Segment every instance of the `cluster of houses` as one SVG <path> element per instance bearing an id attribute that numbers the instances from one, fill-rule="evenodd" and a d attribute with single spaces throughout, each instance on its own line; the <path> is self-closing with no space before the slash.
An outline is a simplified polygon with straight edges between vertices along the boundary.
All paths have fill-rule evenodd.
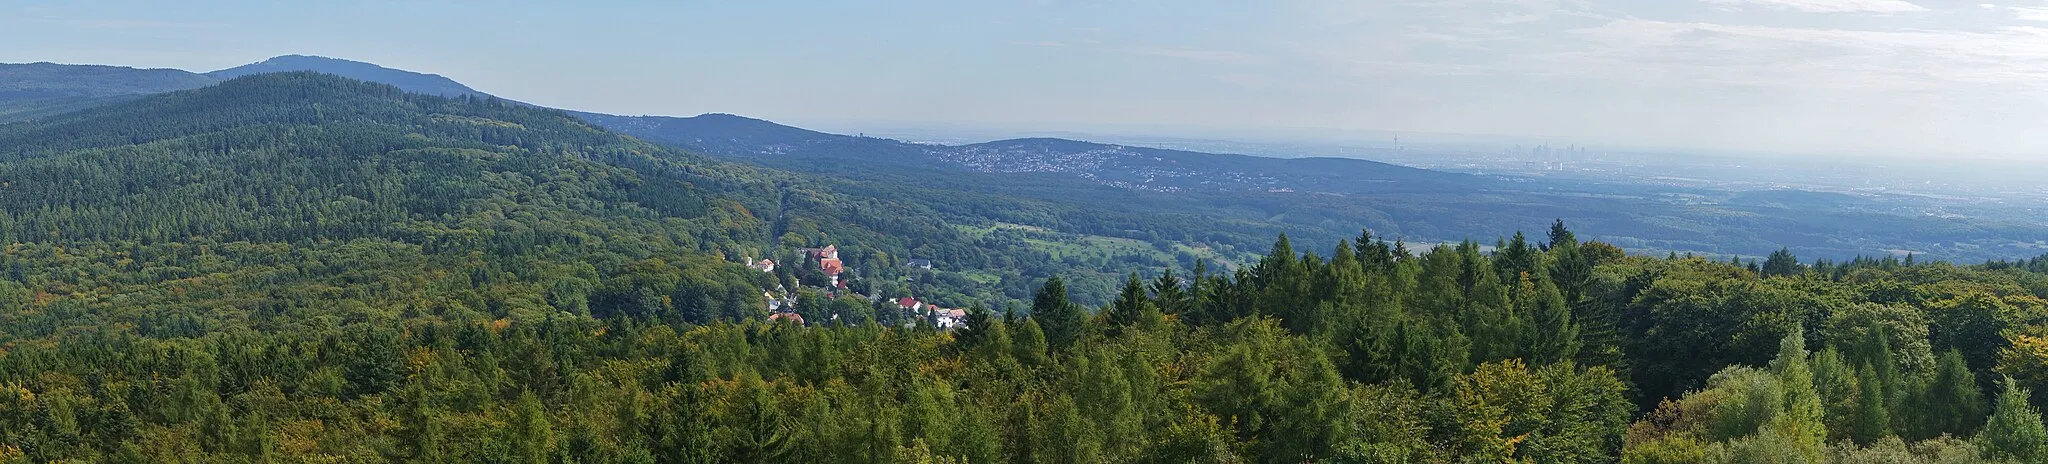
<path id="1" fill-rule="evenodd" d="M 896 300 L 896 308 L 909 317 L 906 326 L 914 325 L 921 320 L 943 330 L 949 330 L 965 327 L 967 311 L 957 308 L 944 308 L 923 302 L 913 297 L 904 297 Z M 803 248 L 799 249 L 808 260 L 816 261 L 818 268 L 828 279 L 829 290 L 840 291 L 847 289 L 846 281 L 840 278 L 847 271 L 835 245 L 828 245 L 821 248 Z M 786 321 L 802 325 L 807 323 L 796 311 L 797 302 L 792 293 L 778 286 L 777 291 L 764 291 L 770 321 L 781 322 Z M 754 260 L 749 256 L 744 262 L 750 269 L 771 273 L 775 271 L 777 263 L 768 259 Z M 933 269 L 932 261 L 925 259 L 913 259 L 906 262 L 906 267 L 928 270 Z M 870 296 L 869 301 L 876 301 L 880 296 Z"/>
<path id="2" fill-rule="evenodd" d="M 840 277 L 845 271 L 843 262 L 840 258 L 835 245 L 828 245 L 822 248 L 806 248 L 800 249 L 806 256 L 817 261 L 821 272 L 825 274 L 829 280 L 828 287 L 842 289 L 846 288 L 845 283 L 841 281 Z"/>
<path id="3" fill-rule="evenodd" d="M 964 309 L 954 308 L 943 308 L 936 305 L 929 305 L 911 297 L 905 297 L 897 300 L 897 308 L 914 317 L 907 321 L 906 326 L 913 326 L 920 319 L 942 330 L 950 330 L 965 327 L 967 313 Z"/>

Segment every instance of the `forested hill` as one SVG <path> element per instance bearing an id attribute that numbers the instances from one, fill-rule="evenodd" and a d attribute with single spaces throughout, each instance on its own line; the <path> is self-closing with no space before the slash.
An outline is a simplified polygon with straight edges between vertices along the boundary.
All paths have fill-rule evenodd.
<path id="1" fill-rule="evenodd" d="M 855 137 L 818 132 L 774 123 L 768 121 L 727 114 L 708 114 L 691 117 L 637 116 L 622 116 L 582 112 L 571 112 L 575 115 L 603 127 L 651 141 L 674 144 L 713 153 L 786 153 L 799 150 L 808 150 L 810 146 L 849 141 Z"/>
<path id="2" fill-rule="evenodd" d="M 680 254 L 735 262 L 748 257 L 797 260 L 796 247 L 838 245 L 855 293 L 887 298 L 914 297 L 959 308 L 978 301 L 997 306 L 1028 297 L 1038 283 L 1058 272 L 1076 279 L 1082 301 L 1105 302 L 1124 271 L 1164 269 L 1175 257 L 1143 243 L 1122 244 L 1136 260 L 1105 251 L 1072 252 L 1064 261 L 1034 242 L 1043 232 L 997 227 L 969 211 L 937 211 L 923 203 L 900 201 L 891 189 L 849 185 L 710 159 L 606 132 L 561 112 L 488 98 L 445 99 L 321 74 L 258 74 L 201 89 L 140 98 L 130 102 L 0 127 L 0 178 L 6 238 L 152 243 L 204 239 L 222 242 L 378 239 L 432 248 L 453 241 L 517 256 L 533 249 L 594 266 L 593 272 L 620 272 L 624 262 L 652 258 L 678 260 Z M 793 290 L 816 269 L 788 265 L 764 282 L 750 282 L 749 308 L 780 283 Z M 943 268 L 924 272 L 902 266 L 912 258 L 937 261 Z M 1005 211 L 1012 216 L 1039 214 L 1023 206 Z"/>
<path id="3" fill-rule="evenodd" d="M 559 114 L 490 100 L 429 97 L 337 77 L 295 73 L 262 75 L 29 123 L 0 125 L 0 239 L 12 244 L 3 256 L 14 278 L 0 285 L 7 301 L 50 309 L 5 314 L 10 340 L 91 327 L 132 326 L 152 335 L 209 333 L 224 321 L 268 327 L 333 324 L 345 320 L 391 321 L 422 313 L 491 319 L 589 312 L 588 299 L 602 297 L 599 279 L 636 265 L 690 272 L 689 286 L 720 303 L 700 307 L 708 313 L 753 309 L 759 299 L 759 279 L 721 261 L 719 252 L 765 240 L 766 222 L 749 214 L 749 207 L 773 212 L 775 193 L 729 172 L 690 169 L 685 156 L 604 132 Z"/>
<path id="4" fill-rule="evenodd" d="M 215 82 L 212 78 L 175 69 L 139 69 L 109 66 L 67 65 L 48 63 L 0 64 L 0 122 L 48 116 L 83 108 L 107 104 L 142 95 L 195 88 Z"/>
<path id="5" fill-rule="evenodd" d="M 687 118 L 644 116 L 636 117 L 575 113 L 601 126 L 640 138 L 712 154 L 730 156 L 783 169 L 835 175 L 860 175 L 859 171 L 902 169 L 934 169 L 961 173 L 1051 174 L 1129 190 L 1208 193 L 1238 193 L 1295 190 L 1334 193 L 1440 192 L 1484 187 L 1475 176 L 1417 169 L 1358 159 L 1318 158 L 1287 159 L 1124 146 L 1054 138 L 1017 139 L 953 146 L 823 133 L 740 116 L 711 114 Z"/>
<path id="6" fill-rule="evenodd" d="M 762 318 L 765 292 L 808 276 L 751 272 L 734 263 L 745 257 L 783 257 L 799 246 L 837 244 L 850 267 L 874 268 L 850 279 L 863 294 L 921 297 L 959 307 L 978 300 L 1001 304 L 1043 279 L 1011 270 L 988 282 L 933 275 L 916 282 L 897 282 L 896 256 L 921 256 L 974 270 L 1025 261 L 1051 262 L 1015 247 L 987 246 L 915 205 L 842 195 L 802 177 L 710 160 L 603 131 L 562 113 L 492 99 L 431 97 L 326 74 L 258 74 L 218 85 L 0 127 L 0 240 L 16 244 L 5 254 L 16 282 L 0 286 L 8 301 L 32 301 L 87 310 L 116 302 L 152 302 L 151 311 L 99 313 L 116 319 L 75 320 L 63 311 L 8 314 L 10 325 L 40 334 L 113 322 L 202 334 L 208 329 L 166 323 L 203 312 L 257 311 L 244 316 L 266 323 L 301 324 L 327 317 L 380 319 L 453 305 L 491 319 L 638 310 L 694 320 Z M 379 279 L 400 287 L 349 297 L 361 306 L 322 301 L 295 292 Z M 473 289 L 451 298 L 444 284 Z M 80 257 L 105 268 L 67 261 Z"/>
<path id="7" fill-rule="evenodd" d="M 434 74 L 427 74 L 388 68 L 369 63 L 325 57 L 298 55 L 284 55 L 251 64 L 205 73 L 208 77 L 224 80 L 264 73 L 293 72 L 310 71 L 391 85 L 410 92 L 445 97 L 487 97 L 491 96 L 446 77 Z"/>
<path id="8" fill-rule="evenodd" d="M 1421 170 L 1351 159 L 1286 159 L 1199 153 L 1053 139 L 1017 139 L 962 146 L 946 146 L 823 133 L 739 116 L 713 114 L 691 118 L 569 113 L 605 129 L 721 159 L 810 175 L 805 184 L 914 210 L 882 219 L 865 212 L 867 228 L 912 224 L 947 237 L 930 238 L 888 233 L 894 244 L 873 246 L 895 258 L 933 259 L 965 274 L 943 274 L 950 287 L 982 286 L 1016 299 L 1028 296 L 1029 286 L 1061 268 L 1090 270 L 1073 281 L 1089 302 L 1106 301 L 1120 272 L 1201 261 L 1233 265 L 1256 253 L 1281 230 L 1319 243 L 1353 235 L 1359 227 L 1415 242 L 1455 241 L 1564 219 L 1600 231 L 1602 238 L 1637 253 L 1692 252 L 1760 258 L 1777 249 L 1790 248 L 1833 259 L 1910 252 L 1925 257 L 1974 262 L 2037 254 L 2048 228 L 2000 217 L 1955 217 L 1945 213 L 1944 200 L 1869 194 L 1827 196 L 1477 176 Z M 56 86 L 101 97 L 32 98 L 0 91 L 0 122 L 39 118 L 139 98 L 139 94 L 216 82 L 215 76 L 290 70 L 310 70 L 393 84 L 404 90 L 429 94 L 481 96 L 478 92 L 444 77 L 331 58 L 288 56 L 208 74 L 98 66 L 36 65 L 37 73 L 14 82 L 0 75 L 0 86 Z M 840 208 L 837 217 L 855 221 L 854 209 Z"/>
<path id="9" fill-rule="evenodd" d="M 1099 274 L 1100 270 L 1006 249 L 1038 232 L 1013 225 L 980 230 L 929 219 L 939 213 L 850 189 L 854 184 L 718 162 L 603 131 L 567 114 L 489 98 L 441 98 L 317 73 L 264 74 L 0 128 L 0 462 L 670 462 L 1563 463 L 2031 463 L 2048 461 L 2048 434 L 2038 410 L 2048 378 L 2048 257 L 1971 266 L 1890 258 L 1804 264 L 1787 249 L 1760 263 L 1627 255 L 1612 244 L 1580 239 L 1560 221 L 1538 240 L 1517 233 L 1489 254 L 1476 241 L 1418 251 L 1370 233 L 1313 245 L 1279 236 L 1263 259 L 1232 270 L 1199 267 L 1128 276 L 1104 305 L 1078 303 L 1062 278 L 1033 282 L 1028 309 L 995 311 L 967 290 L 945 297 L 967 307 L 957 322 L 916 298 L 867 300 L 785 271 L 810 262 L 786 257 L 773 273 L 739 266 L 732 255 L 835 242 L 843 258 L 877 268 L 900 250 L 952 252 L 987 269 L 1015 265 Z M 986 284 L 913 273 L 870 277 L 873 293 Z M 800 286 L 772 321 L 763 293 Z"/>

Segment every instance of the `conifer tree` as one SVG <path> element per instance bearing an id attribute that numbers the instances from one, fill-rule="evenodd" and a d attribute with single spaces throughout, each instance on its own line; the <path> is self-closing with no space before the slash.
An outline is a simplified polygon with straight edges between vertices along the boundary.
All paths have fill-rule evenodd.
<path id="1" fill-rule="evenodd" d="M 997 319 L 994 314 L 981 304 L 977 302 L 967 310 L 967 316 L 963 322 L 963 326 L 953 332 L 955 343 L 959 344 L 962 350 L 970 352 L 977 348 L 991 337 L 991 330 L 995 325 Z"/>
<path id="2" fill-rule="evenodd" d="M 1499 247 L 1494 260 L 1494 265 L 1502 282 L 1514 282 L 1520 280 L 1522 275 L 1537 273 L 1541 264 L 1539 251 L 1527 241 L 1526 235 L 1519 231 L 1503 245 Z"/>
<path id="3" fill-rule="evenodd" d="M 1919 417 L 1912 427 L 1914 440 L 1925 440 L 1944 434 L 1956 436 L 1965 436 L 1985 420 L 1986 401 L 1979 389 L 1974 373 L 1970 371 L 1959 351 L 1951 350 L 1942 355 L 1937 364 L 1934 375 L 1926 383 L 1912 409 Z"/>
<path id="4" fill-rule="evenodd" d="M 1169 269 L 1153 281 L 1150 289 L 1156 304 L 1163 315 L 1179 315 L 1188 310 L 1193 302 L 1187 288 L 1183 287 L 1180 277 Z"/>
<path id="5" fill-rule="evenodd" d="M 1774 436 L 1807 462 L 1820 462 L 1826 450 L 1826 432 L 1823 408 L 1815 387 L 1812 371 L 1807 362 L 1809 354 L 1805 348 L 1803 330 L 1795 328 L 1781 342 L 1780 351 L 1769 367 L 1784 389 L 1783 411 L 1766 424 L 1763 432 Z"/>
<path id="6" fill-rule="evenodd" d="M 1856 397 L 1860 390 L 1856 369 L 1851 367 L 1835 348 L 1831 346 L 1813 354 L 1811 363 L 1817 393 L 1823 400 L 1824 420 L 1830 437 L 1836 439 L 1847 439 L 1852 436 L 1856 407 Z"/>
<path id="7" fill-rule="evenodd" d="M 1522 297 L 1517 307 L 1524 308 L 1518 312 L 1527 313 L 1533 327 L 1526 339 L 1530 343 L 1526 358 L 1531 365 L 1542 366 L 1573 359 L 1581 348 L 1579 328 L 1572 318 L 1571 310 L 1555 287 L 1546 280 L 1531 281 L 1524 278 L 1523 286 L 1529 294 Z"/>
<path id="8" fill-rule="evenodd" d="M 1109 308 L 1108 320 L 1112 337 L 1119 334 L 1124 330 L 1135 327 L 1140 330 L 1155 330 L 1163 323 L 1163 317 L 1158 308 L 1147 295 L 1144 285 L 1134 272 L 1127 280 L 1122 291 Z"/>
<path id="9" fill-rule="evenodd" d="M 1565 246 L 1576 247 L 1579 243 L 1579 241 L 1573 232 L 1568 229 L 1562 219 L 1557 219 L 1550 228 L 1548 234 L 1548 241 L 1545 245 L 1546 250 Z"/>
<path id="10" fill-rule="evenodd" d="M 2029 402 L 2031 391 L 2020 387 L 2016 381 L 2009 377 L 2001 381 L 2002 389 L 1996 400 L 1992 414 L 1976 438 L 1986 457 L 2020 463 L 2037 463 L 2048 462 L 2048 427 L 2044 427 L 2042 416 Z"/>
<path id="11" fill-rule="evenodd" d="M 1774 252 L 1768 256 L 1761 269 L 1762 275 L 1766 277 L 1785 277 L 1797 275 L 1803 271 L 1802 267 L 1797 258 L 1787 248 L 1781 248 L 1781 250 Z"/>
<path id="12" fill-rule="evenodd" d="M 1044 332 L 1045 346 L 1049 353 L 1061 351 L 1079 341 L 1083 334 L 1086 322 L 1082 307 L 1071 302 L 1064 280 L 1056 276 L 1049 279 L 1040 289 L 1034 298 L 1031 317 Z"/>
<path id="13" fill-rule="evenodd" d="M 1882 385 L 1870 363 L 1866 362 L 1858 367 L 1857 374 L 1859 390 L 1856 397 L 1850 437 L 1860 444 L 1868 445 L 1890 434 L 1891 415 Z"/>

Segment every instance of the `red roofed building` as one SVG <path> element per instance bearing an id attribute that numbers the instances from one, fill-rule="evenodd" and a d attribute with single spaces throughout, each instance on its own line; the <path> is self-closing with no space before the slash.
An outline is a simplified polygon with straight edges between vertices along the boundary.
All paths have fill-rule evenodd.
<path id="1" fill-rule="evenodd" d="M 830 280 L 828 287 L 838 287 L 841 282 L 839 277 L 843 270 L 843 264 L 838 258 L 825 258 L 820 261 L 820 267 Z"/>
<path id="2" fill-rule="evenodd" d="M 911 310 L 913 311 L 919 309 L 923 306 L 923 303 L 911 297 L 899 298 L 898 303 L 899 307 L 905 310 Z"/>

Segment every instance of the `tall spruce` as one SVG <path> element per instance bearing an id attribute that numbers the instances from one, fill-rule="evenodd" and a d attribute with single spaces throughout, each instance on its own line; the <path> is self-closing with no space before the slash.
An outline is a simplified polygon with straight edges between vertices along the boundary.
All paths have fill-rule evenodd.
<path id="1" fill-rule="evenodd" d="M 1823 400 L 1824 422 L 1831 438 L 1839 440 L 1851 438 L 1855 415 L 1856 396 L 1859 392 L 1860 385 L 1857 378 L 1857 370 L 1849 364 L 1836 348 L 1830 346 L 1812 355 L 1811 363 L 1816 391 Z"/>
<path id="2" fill-rule="evenodd" d="M 1548 234 L 1548 241 L 1545 245 L 1545 249 L 1554 249 L 1558 247 L 1567 246 L 1575 247 L 1580 243 L 1575 234 L 1568 229 L 1562 219 L 1557 219 L 1550 228 Z"/>
<path id="3" fill-rule="evenodd" d="M 1917 391 L 1909 409 L 1917 413 L 1917 420 L 1910 421 L 1908 429 L 1913 440 L 1925 440 L 1945 434 L 1956 436 L 1966 436 L 1985 421 L 1987 403 L 1980 390 L 1975 377 L 1958 350 L 1950 350 L 1942 355 L 1932 376 Z"/>
<path id="4" fill-rule="evenodd" d="M 1128 278 L 1122 290 L 1110 306 L 1107 317 L 1112 337 L 1120 334 L 1131 328 L 1148 331 L 1157 329 L 1163 323 L 1163 316 L 1158 307 L 1147 294 L 1145 286 L 1137 274 L 1133 273 Z"/>
<path id="5" fill-rule="evenodd" d="M 1517 231 L 1513 237 L 1498 247 L 1493 264 L 1502 282 L 1514 282 L 1520 280 L 1522 275 L 1538 273 L 1538 267 L 1542 264 L 1539 250 L 1529 242 L 1524 233 Z"/>
<path id="6" fill-rule="evenodd" d="M 1851 439 L 1860 444 L 1868 445 L 1880 439 L 1891 435 L 1891 413 L 1881 381 L 1870 363 L 1866 362 L 1857 368 L 1858 392 L 1855 399 L 1850 431 Z"/>
<path id="7" fill-rule="evenodd" d="M 1767 258 L 1761 269 L 1762 275 L 1768 277 L 1786 277 L 1798 275 L 1803 271 L 1803 267 L 1789 249 L 1781 248 L 1781 250 L 1771 253 Z"/>
<path id="8" fill-rule="evenodd" d="M 1056 353 L 1071 346 L 1080 340 L 1086 327 L 1086 317 L 1082 307 L 1072 302 L 1063 279 L 1056 276 L 1047 280 L 1034 297 L 1032 308 L 1032 317 L 1043 330 L 1048 352 Z"/>

